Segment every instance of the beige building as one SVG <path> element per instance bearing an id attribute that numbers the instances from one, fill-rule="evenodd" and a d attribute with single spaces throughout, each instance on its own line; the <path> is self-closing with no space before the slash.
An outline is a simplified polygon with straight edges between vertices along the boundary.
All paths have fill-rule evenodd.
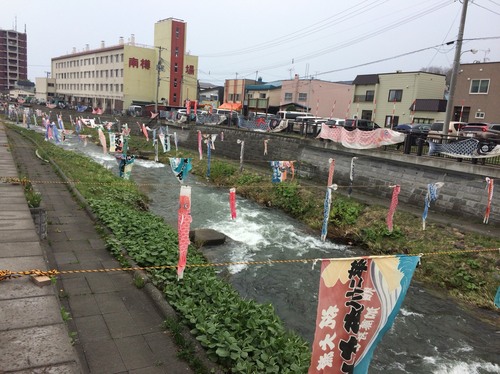
<path id="1" fill-rule="evenodd" d="M 349 84 L 332 82 L 314 79 L 301 79 L 295 74 L 295 78 L 290 80 L 283 80 L 280 95 L 280 107 L 284 110 L 297 110 L 302 108 L 304 111 L 308 111 L 318 117 L 330 118 L 345 118 L 350 98 L 352 97 L 353 86 Z"/>
<path id="2" fill-rule="evenodd" d="M 461 117 L 464 122 L 481 122 L 500 123 L 500 107 L 499 103 L 500 91 L 500 62 L 488 62 L 482 63 L 461 64 L 458 72 L 453 105 L 454 109 L 451 119 L 453 121 L 459 121 Z"/>
<path id="3" fill-rule="evenodd" d="M 415 122 L 424 123 L 430 123 L 436 120 L 444 120 L 446 107 L 446 102 L 443 103 L 444 93 L 446 88 L 444 75 L 422 72 L 398 72 L 391 73 L 364 75 L 358 75 L 353 82 L 354 88 L 348 116 L 371 120 L 383 127 L 390 127 L 399 124 Z"/>
<path id="4" fill-rule="evenodd" d="M 271 114 L 275 114 L 279 111 L 279 107 L 281 94 L 281 81 L 263 83 L 260 78 L 256 84 L 246 86 L 246 94 L 245 103 L 248 107 L 248 111 L 253 112 Z"/>
<path id="5" fill-rule="evenodd" d="M 170 106 L 183 106 L 186 99 L 196 96 L 198 63 L 198 57 L 186 54 L 186 44 L 187 24 L 183 21 L 171 18 L 155 22 L 154 35 L 154 47 L 138 44 L 133 34 L 126 43 L 121 36 L 117 45 L 106 47 L 103 41 L 99 49 L 91 49 L 87 46 L 84 51 L 77 52 L 74 48 L 73 53 L 52 59 L 52 76 L 55 80 L 55 95 L 63 98 L 70 103 L 88 105 L 102 108 L 107 111 L 122 111 L 132 104 L 142 104 L 162 102 Z"/>

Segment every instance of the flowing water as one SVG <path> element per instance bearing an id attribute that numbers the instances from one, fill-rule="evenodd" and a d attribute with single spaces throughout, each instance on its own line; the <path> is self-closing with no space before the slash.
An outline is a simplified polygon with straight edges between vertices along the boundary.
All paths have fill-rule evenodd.
<path id="1" fill-rule="evenodd" d="M 432 294 L 413 281 L 399 314 L 393 326 L 376 348 L 369 373 L 500 373 L 500 332 L 476 319 L 449 300 Z M 262 207 L 250 201 L 237 198 L 237 220 L 230 219 L 228 191 L 204 185 L 191 175 L 187 183 L 192 186 L 192 228 L 210 228 L 225 233 L 230 239 L 224 245 L 202 249 L 212 262 L 234 262 L 343 257 L 354 256 L 361 253 L 357 248 L 320 241 L 318 233 L 312 233 L 300 223 L 275 210 Z M 312 343 L 314 334 L 320 265 L 308 262 L 253 265 L 239 264 L 219 269 L 229 274 L 229 279 L 242 296 L 266 303 L 272 303 L 285 324 Z M 180 185 L 169 168 L 151 161 L 136 160 L 131 178 L 141 185 L 141 189 L 153 200 L 149 209 L 176 227 Z M 85 147 L 73 138 L 64 143 L 65 148 L 85 153 L 98 162 L 118 173 L 117 163 L 112 155 L 102 155 L 102 149 L 92 144 Z"/>

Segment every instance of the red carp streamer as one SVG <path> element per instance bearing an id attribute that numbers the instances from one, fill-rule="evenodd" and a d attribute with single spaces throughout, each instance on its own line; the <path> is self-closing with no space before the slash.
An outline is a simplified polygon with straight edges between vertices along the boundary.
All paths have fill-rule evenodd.
<path id="1" fill-rule="evenodd" d="M 491 208 L 491 204 L 493 195 L 494 183 L 494 179 L 487 177 L 486 176 L 487 188 L 488 198 L 487 205 L 484 218 L 483 223 L 488 224 Z"/>
<path id="2" fill-rule="evenodd" d="M 398 204 L 398 196 L 400 192 L 400 185 L 395 185 L 397 186 L 393 186 L 393 193 L 391 203 L 386 220 L 387 225 L 389 232 L 393 232 L 393 218 L 396 208 Z"/>
<path id="3" fill-rule="evenodd" d="M 235 188 L 230 188 L 230 196 L 229 194 L 230 205 L 231 217 L 233 220 L 236 219 L 236 195 Z"/>
<path id="4" fill-rule="evenodd" d="M 188 247 L 190 243 L 189 236 L 190 226 L 192 219 L 190 211 L 191 209 L 191 186 L 181 186 L 180 195 L 178 215 L 178 231 L 179 253 L 179 259 L 177 269 L 177 276 L 178 280 L 183 279 L 183 275 L 186 264 L 187 258 Z"/>

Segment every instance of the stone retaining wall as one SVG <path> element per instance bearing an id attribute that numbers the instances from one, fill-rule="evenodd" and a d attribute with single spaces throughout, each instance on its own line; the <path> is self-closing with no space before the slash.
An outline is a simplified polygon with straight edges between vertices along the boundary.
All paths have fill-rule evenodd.
<path id="1" fill-rule="evenodd" d="M 444 182 L 444 186 L 440 189 L 438 201 L 432 203 L 432 209 L 448 214 L 474 217 L 474 222 L 482 221 L 487 203 L 486 176 L 500 180 L 500 168 L 436 157 L 408 155 L 398 152 L 386 152 L 378 150 L 350 150 L 332 142 L 315 139 L 305 139 L 278 134 L 247 131 L 224 127 L 190 125 L 184 128 L 169 126 L 169 133 L 176 132 L 181 146 L 194 150 L 198 150 L 197 131 L 201 130 L 203 134 L 218 134 L 212 155 L 236 160 L 240 158 L 240 145 L 237 140 L 244 140 L 244 164 L 266 167 L 266 162 L 273 160 L 297 160 L 296 172 L 301 178 L 326 185 L 328 177 L 329 158 L 335 159 L 335 169 L 334 182 L 340 186 L 339 192 L 345 192 L 349 183 L 350 166 L 352 157 L 356 156 L 355 166 L 354 189 L 377 197 L 390 199 L 393 190 L 389 186 L 396 184 L 402 185 L 398 201 L 417 207 L 423 208 L 428 183 Z M 490 223 L 500 223 L 500 190 L 493 196 Z M 264 155 L 264 139 L 268 139 L 268 155 Z M 203 145 L 204 158 L 206 158 L 206 145 Z M 221 132 L 225 134 L 221 143 Z"/>

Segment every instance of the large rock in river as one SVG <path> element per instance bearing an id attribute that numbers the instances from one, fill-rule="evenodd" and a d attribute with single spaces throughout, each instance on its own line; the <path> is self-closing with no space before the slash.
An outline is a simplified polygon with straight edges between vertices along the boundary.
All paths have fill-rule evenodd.
<path id="1" fill-rule="evenodd" d="M 220 245 L 225 243 L 226 239 L 226 235 L 215 230 L 211 229 L 196 229 L 190 231 L 189 238 L 190 236 L 190 241 L 198 247 L 212 245 Z"/>

